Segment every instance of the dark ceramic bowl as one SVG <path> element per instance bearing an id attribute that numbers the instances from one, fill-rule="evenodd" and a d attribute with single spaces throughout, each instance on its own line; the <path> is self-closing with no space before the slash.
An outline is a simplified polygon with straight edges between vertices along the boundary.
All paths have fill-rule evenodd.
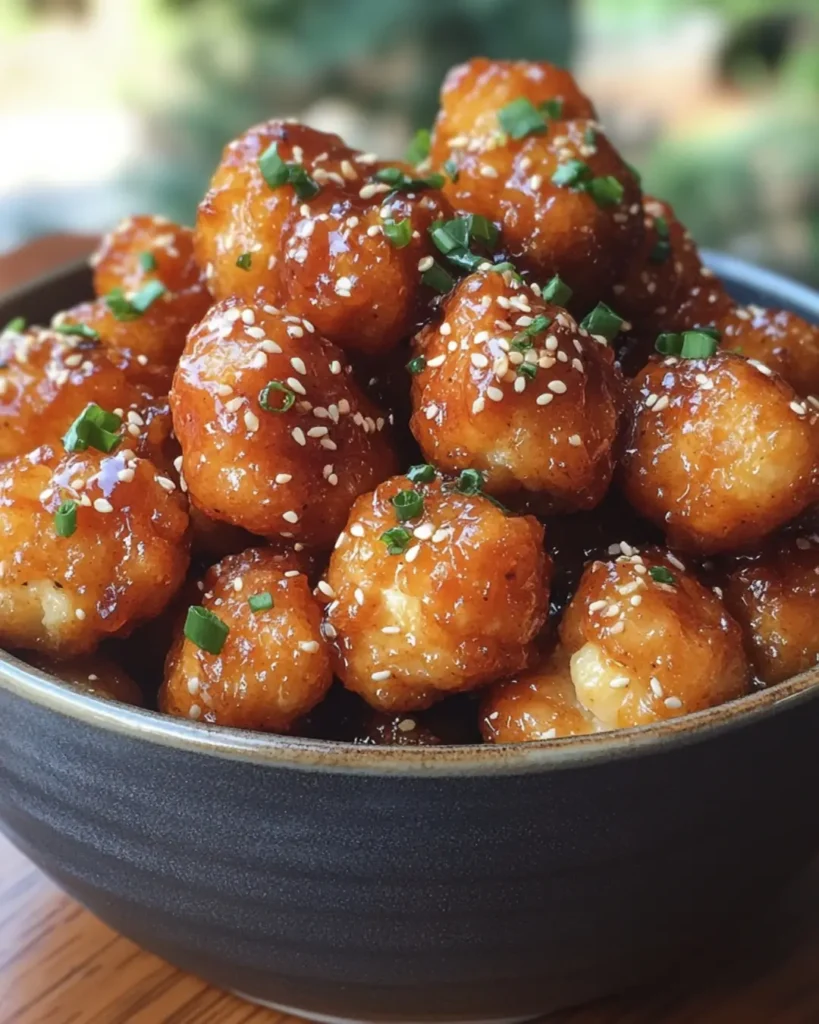
<path id="1" fill-rule="evenodd" d="M 363 748 L 247 733 L 168 718 L 83 695 L 8 656 L 0 656 L 0 822 L 11 839 L 62 887 L 114 928 L 180 967 L 229 990 L 319 1019 L 353 1018 L 380 1021 L 465 1021 L 525 1018 L 653 979 L 744 923 L 749 911 L 766 907 L 819 850 L 819 819 L 810 796 L 819 790 L 819 670 L 733 703 L 655 727 L 515 747 Z M 819 320 L 819 295 L 721 256 L 710 262 L 741 299 L 786 306 Z M 75 271 L 6 302 L 0 321 L 22 312 L 39 319 L 83 297 L 88 275 Z"/>

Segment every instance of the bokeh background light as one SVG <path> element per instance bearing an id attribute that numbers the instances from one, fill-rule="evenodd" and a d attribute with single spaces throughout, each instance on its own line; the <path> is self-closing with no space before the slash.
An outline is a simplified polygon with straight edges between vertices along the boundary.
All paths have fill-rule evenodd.
<path id="1" fill-rule="evenodd" d="M 443 0 L 0 0 L 0 251 L 53 231 L 95 234 L 129 212 L 154 210 L 189 223 L 223 144 L 254 121 L 293 114 L 317 127 L 337 131 L 354 145 L 400 155 L 415 127 L 431 123 L 438 89 L 446 67 L 475 54 L 552 60 L 573 68 L 626 157 L 642 169 L 645 189 L 670 200 L 701 244 L 724 249 L 819 284 L 819 3 L 749 0 Z"/>

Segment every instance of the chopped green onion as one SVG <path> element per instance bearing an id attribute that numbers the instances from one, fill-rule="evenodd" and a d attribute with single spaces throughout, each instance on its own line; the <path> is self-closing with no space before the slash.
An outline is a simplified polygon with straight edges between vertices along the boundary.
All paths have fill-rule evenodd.
<path id="1" fill-rule="evenodd" d="M 84 451 L 91 447 L 105 453 L 110 453 L 119 445 L 121 438 L 115 433 L 123 424 L 120 416 L 107 412 L 94 403 L 90 403 L 71 425 L 62 440 L 65 450 L 69 452 Z"/>
<path id="2" fill-rule="evenodd" d="M 24 317 L 18 316 L 8 322 L 3 329 L 2 333 L 10 332 L 11 333 L 21 333 L 25 330 L 27 323 L 26 319 Z"/>
<path id="3" fill-rule="evenodd" d="M 431 482 L 435 479 L 436 473 L 434 466 L 427 464 L 418 464 L 410 467 L 406 475 L 409 480 L 413 482 L 418 482 L 427 483 Z"/>
<path id="4" fill-rule="evenodd" d="M 534 379 L 536 376 L 538 367 L 536 363 L 526 362 L 519 364 L 517 370 L 517 376 L 524 376 L 530 379 Z"/>
<path id="5" fill-rule="evenodd" d="M 167 292 L 165 286 L 159 280 L 153 280 L 148 282 L 128 300 L 121 288 L 114 288 L 105 298 L 105 302 L 117 321 L 126 322 L 141 317 L 154 302 Z"/>
<path id="6" fill-rule="evenodd" d="M 412 533 L 403 527 L 394 527 L 384 532 L 380 538 L 387 546 L 387 552 L 391 555 L 398 555 L 403 553 L 406 549 L 412 537 Z"/>
<path id="7" fill-rule="evenodd" d="M 376 171 L 373 177 L 375 181 L 388 184 L 397 191 L 412 191 L 428 189 L 439 189 L 445 184 L 445 176 L 435 171 L 423 177 L 415 177 L 408 175 L 398 167 L 387 167 Z"/>
<path id="8" fill-rule="evenodd" d="M 584 131 L 583 136 L 583 141 L 586 146 L 595 146 L 597 141 L 597 133 L 596 128 L 592 125 L 588 125 Z"/>
<path id="9" fill-rule="evenodd" d="M 58 537 L 69 537 L 73 535 L 77 527 L 77 502 L 73 500 L 69 500 L 62 503 L 57 510 L 55 514 L 55 531 Z"/>
<path id="10" fill-rule="evenodd" d="M 422 128 L 417 130 L 407 149 L 405 156 L 406 161 L 414 165 L 419 164 L 429 156 L 431 143 L 431 135 L 428 129 Z"/>
<path id="11" fill-rule="evenodd" d="M 249 252 L 244 252 L 236 259 L 236 266 L 241 269 L 247 271 L 251 269 L 252 261 L 252 254 Z"/>
<path id="12" fill-rule="evenodd" d="M 298 164 L 288 164 L 289 174 L 289 182 L 292 186 L 297 196 L 301 199 L 306 200 L 314 198 L 320 191 L 320 186 L 317 181 L 311 177 L 304 167 Z"/>
<path id="13" fill-rule="evenodd" d="M 146 283 L 130 300 L 133 307 L 139 315 L 145 313 L 150 306 L 166 292 L 165 286 L 159 280 L 153 280 Z"/>
<path id="14" fill-rule="evenodd" d="M 138 318 L 140 315 L 126 297 L 122 288 L 114 288 L 105 297 L 105 302 L 108 308 L 117 320 L 121 322 L 130 321 Z"/>
<path id="15" fill-rule="evenodd" d="M 191 606 L 188 610 L 183 632 L 185 637 L 201 649 L 213 655 L 217 655 L 221 653 L 230 630 L 228 625 L 212 612 L 201 606 Z"/>
<path id="16" fill-rule="evenodd" d="M 402 248 L 406 246 L 410 243 L 412 235 L 412 226 L 410 218 L 406 218 L 398 223 L 392 220 L 385 220 L 382 225 L 383 233 L 391 244 L 396 248 Z"/>
<path id="17" fill-rule="evenodd" d="M 709 358 L 714 355 L 717 350 L 719 342 L 719 332 L 710 328 L 695 328 L 697 329 L 681 332 L 666 332 L 659 334 L 655 342 L 655 350 L 663 355 L 694 359 Z"/>
<path id="18" fill-rule="evenodd" d="M 470 272 L 477 269 L 488 261 L 486 257 L 472 252 L 470 247 L 475 240 L 492 249 L 497 244 L 499 231 L 495 224 L 486 217 L 471 214 L 446 220 L 435 221 L 429 228 L 429 234 L 434 244 L 446 257 L 449 262 Z"/>
<path id="19" fill-rule="evenodd" d="M 418 491 L 408 489 L 399 491 L 391 500 L 399 522 L 404 522 L 418 517 L 423 513 L 424 505 L 424 500 L 422 495 Z"/>
<path id="20" fill-rule="evenodd" d="M 498 111 L 498 120 L 504 132 L 512 139 L 520 139 L 532 134 L 540 134 L 548 130 L 544 115 L 526 97 L 519 97 L 509 103 Z"/>
<path id="21" fill-rule="evenodd" d="M 453 158 L 450 158 L 443 163 L 443 169 L 450 178 L 453 183 L 457 183 L 459 176 L 459 169 L 457 164 Z"/>
<path id="22" fill-rule="evenodd" d="M 585 185 L 585 189 L 592 197 L 598 206 L 605 207 L 620 204 L 625 191 L 624 187 L 616 177 L 609 175 L 594 178 Z"/>
<path id="23" fill-rule="evenodd" d="M 481 471 L 474 469 L 466 469 L 461 472 L 458 480 L 455 486 L 455 490 L 464 495 L 475 495 L 481 493 L 484 481 L 484 476 Z"/>
<path id="24" fill-rule="evenodd" d="M 426 359 L 422 354 L 413 358 L 405 365 L 410 374 L 415 375 L 420 374 L 426 367 Z"/>
<path id="25" fill-rule="evenodd" d="M 139 263 L 141 268 L 147 272 L 155 271 L 157 267 L 156 259 L 153 253 L 149 251 L 144 251 L 139 254 Z"/>
<path id="26" fill-rule="evenodd" d="M 432 265 L 422 273 L 421 278 L 423 283 L 434 290 L 442 294 L 447 292 L 454 286 L 455 281 L 445 268 L 434 260 Z"/>
<path id="27" fill-rule="evenodd" d="M 268 186 L 274 189 L 287 184 L 291 185 L 299 198 L 304 199 L 311 199 L 320 192 L 320 186 L 308 173 L 303 166 L 295 162 L 285 163 L 278 154 L 278 143 L 274 142 L 265 151 L 259 159 L 258 165 L 264 179 Z"/>
<path id="28" fill-rule="evenodd" d="M 563 112 L 564 101 L 562 97 L 553 97 L 539 104 L 537 109 L 550 120 L 558 120 L 562 118 Z"/>
<path id="29" fill-rule="evenodd" d="M 499 273 L 510 272 L 517 281 L 522 281 L 522 278 L 514 264 L 508 261 L 503 261 L 488 268 L 490 271 Z"/>
<path id="30" fill-rule="evenodd" d="M 692 330 L 710 337 L 714 340 L 718 342 L 721 340 L 721 334 L 720 330 L 713 326 L 696 325 Z"/>
<path id="31" fill-rule="evenodd" d="M 591 171 L 588 165 L 583 160 L 571 159 L 559 165 L 550 179 L 555 185 L 566 187 L 583 186 L 591 176 Z"/>
<path id="32" fill-rule="evenodd" d="M 248 597 L 248 604 L 252 612 L 257 613 L 263 611 L 272 609 L 274 606 L 274 601 L 270 592 L 266 591 Z"/>
<path id="33" fill-rule="evenodd" d="M 654 219 L 654 228 L 657 235 L 657 238 L 649 255 L 649 262 L 657 264 L 665 262 L 671 254 L 671 248 L 669 236 L 669 229 L 667 221 L 664 216 L 659 216 Z"/>
<path id="34" fill-rule="evenodd" d="M 258 398 L 259 404 L 263 411 L 273 413 L 285 413 L 294 405 L 296 396 L 294 391 L 293 391 L 278 380 L 270 380 L 260 392 Z M 271 404 L 271 392 L 276 392 L 282 394 L 281 404 L 277 405 Z"/>
<path id="35" fill-rule="evenodd" d="M 531 339 L 548 328 L 552 322 L 552 318 L 543 315 L 539 315 L 533 318 L 532 323 L 525 328 L 515 336 L 510 344 L 510 350 L 522 352 L 532 348 L 535 345 Z"/>
<path id="36" fill-rule="evenodd" d="M 543 289 L 541 293 L 544 300 L 564 307 L 572 297 L 573 291 L 558 275 L 554 275 Z"/>
<path id="37" fill-rule="evenodd" d="M 100 336 L 96 330 L 85 324 L 77 323 L 73 324 L 65 323 L 54 327 L 55 332 L 68 336 L 78 336 L 89 340 L 98 341 Z"/>
<path id="38" fill-rule="evenodd" d="M 623 325 L 624 320 L 609 307 L 605 303 L 599 302 L 595 308 L 582 320 L 580 326 L 585 329 L 591 334 L 604 337 L 608 341 L 612 341 Z"/>
<path id="39" fill-rule="evenodd" d="M 671 585 L 675 585 L 676 581 L 674 576 L 668 569 L 663 566 L 649 567 L 649 574 L 655 582 Z"/>
<path id="40" fill-rule="evenodd" d="M 655 341 L 655 350 L 659 353 L 666 356 L 679 356 L 682 345 L 682 334 L 674 332 L 663 332 L 658 335 Z"/>

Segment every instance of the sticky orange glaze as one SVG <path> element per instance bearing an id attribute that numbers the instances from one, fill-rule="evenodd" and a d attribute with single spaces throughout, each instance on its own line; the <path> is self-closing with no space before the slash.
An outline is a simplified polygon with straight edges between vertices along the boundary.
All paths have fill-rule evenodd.
<path id="1" fill-rule="evenodd" d="M 295 541 L 319 548 L 332 546 L 355 498 L 395 471 L 396 463 L 384 415 L 362 395 L 340 350 L 319 336 L 308 321 L 279 311 L 262 300 L 229 299 L 217 304 L 191 333 L 176 373 L 171 399 L 175 432 L 183 451 L 183 476 L 193 502 L 211 518 L 227 522 L 261 536 Z M 286 412 L 271 412 L 262 408 L 264 388 L 273 380 L 287 391 L 270 390 L 267 404 L 279 408 L 292 401 Z"/>
<path id="2" fill-rule="evenodd" d="M 816 501 L 819 482 L 819 417 L 786 383 L 762 366 L 733 354 L 719 353 L 708 360 L 668 359 L 650 363 L 630 385 L 629 421 L 620 474 L 622 489 L 635 509 L 664 529 L 671 545 L 708 554 L 754 544 Z"/>
<path id="3" fill-rule="evenodd" d="M 433 221 L 451 216 L 449 204 L 437 188 L 392 194 L 391 186 L 372 180 L 379 168 L 396 167 L 413 174 L 408 164 L 378 162 L 375 157 L 349 148 L 338 136 L 293 123 L 270 121 L 250 129 L 227 146 L 197 215 L 196 254 L 207 273 L 210 287 L 217 299 L 238 296 L 250 300 L 261 286 L 267 299 L 276 305 L 286 302 L 289 313 L 309 319 L 326 338 L 350 351 L 373 354 L 390 350 L 412 331 L 434 293 L 422 283 L 419 262 L 426 256 L 438 255 L 426 231 Z M 300 198 L 291 183 L 271 188 L 260 171 L 259 160 L 273 142 L 282 161 L 304 167 L 321 189 L 312 199 Z M 408 245 L 396 248 L 382 231 L 386 221 L 401 223 L 408 218 L 413 231 Z M 236 263 L 241 259 L 250 263 L 246 270 Z"/>
<path id="4" fill-rule="evenodd" d="M 472 689 L 520 669 L 529 662 L 531 642 L 547 618 L 550 562 L 543 549 L 543 529 L 534 517 L 509 517 L 481 495 L 462 495 L 438 478 L 430 484 L 412 484 L 406 477 L 396 477 L 356 501 L 318 591 L 327 602 L 325 632 L 334 647 L 336 672 L 345 685 L 379 709 L 393 713 L 427 708 L 447 694 Z M 413 489 L 424 496 L 421 514 L 401 525 L 392 500 L 400 491 Z M 383 534 L 402 525 L 411 534 L 402 554 L 390 554 Z"/>
<path id="5" fill-rule="evenodd" d="M 467 276 L 443 303 L 441 320 L 429 325 L 415 338 L 414 353 L 424 357 L 426 367 L 413 378 L 411 428 L 427 459 L 446 472 L 455 473 L 468 467 L 484 471 L 486 492 L 510 501 L 530 499 L 542 510 L 569 510 L 593 507 L 604 496 L 613 474 L 615 443 L 622 403 L 621 380 L 605 338 L 593 339 L 565 310 L 544 301 L 528 287 L 520 285 L 511 274 L 486 271 Z M 529 339 L 524 332 L 536 318 L 545 316 L 549 324 Z"/>
<path id="6" fill-rule="evenodd" d="M 167 660 L 165 679 L 160 696 L 160 708 L 170 714 L 227 726 L 285 733 L 295 721 L 321 700 L 332 682 L 329 654 L 320 631 L 321 607 L 312 594 L 307 578 L 296 570 L 282 570 L 280 557 L 268 549 L 256 548 L 224 559 L 206 573 L 201 605 L 219 617 L 230 629 L 222 651 L 217 656 L 201 649 L 183 635 L 181 624 Z M 271 609 L 253 612 L 247 598 L 268 593 L 274 601 Z"/>
<path id="7" fill-rule="evenodd" d="M 87 694 L 136 706 L 143 706 L 144 698 L 141 688 L 124 668 L 113 659 L 98 652 L 94 654 L 83 656 L 62 662 L 31 653 L 26 656 L 25 660 L 36 667 L 80 689 Z"/>

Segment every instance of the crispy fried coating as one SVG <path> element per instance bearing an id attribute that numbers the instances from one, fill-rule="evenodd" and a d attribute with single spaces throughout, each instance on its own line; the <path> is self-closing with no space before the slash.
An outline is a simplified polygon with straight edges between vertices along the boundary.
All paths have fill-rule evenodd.
<path id="1" fill-rule="evenodd" d="M 144 703 L 144 698 L 141 688 L 123 667 L 111 658 L 98 652 L 61 662 L 32 653 L 28 654 L 25 659 L 28 663 L 76 687 L 89 695 L 141 707 Z"/>
<path id="2" fill-rule="evenodd" d="M 295 569 L 283 571 L 280 557 L 270 549 L 256 548 L 224 559 L 206 573 L 202 606 L 214 614 L 230 629 L 220 654 L 210 654 L 185 637 L 180 628 L 167 659 L 165 679 L 160 695 L 160 708 L 169 714 L 226 726 L 272 732 L 288 732 L 293 723 L 320 701 L 333 682 L 329 654 L 320 631 L 321 607 L 312 594 L 307 578 Z M 248 599 L 260 595 L 270 595 L 273 603 L 270 608 L 254 612 Z"/>
<path id="3" fill-rule="evenodd" d="M 197 215 L 196 250 L 214 296 L 252 298 L 261 286 L 270 303 L 287 304 L 288 312 L 309 319 L 320 333 L 347 350 L 371 355 L 390 350 L 413 330 L 424 306 L 435 293 L 421 281 L 420 260 L 437 253 L 427 233 L 431 222 L 450 216 L 450 206 L 439 189 L 416 187 L 395 192 L 391 185 L 373 179 L 385 167 L 397 167 L 411 177 L 415 174 L 409 165 L 379 163 L 374 156 L 348 148 L 339 137 L 290 122 L 270 121 L 250 129 L 227 146 Z M 308 175 L 318 192 L 300 195 L 293 184 L 270 185 L 259 161 L 274 143 L 278 159 Z M 384 233 L 385 225 L 409 222 L 410 234 L 405 244 L 397 244 Z"/>
<path id="4" fill-rule="evenodd" d="M 630 385 L 629 422 L 620 475 L 623 492 L 635 509 L 664 529 L 671 546 L 708 554 L 753 545 L 816 501 L 819 472 L 819 424 L 816 412 L 765 366 L 726 352 L 707 359 L 668 359 L 650 363 Z"/>
<path id="5" fill-rule="evenodd" d="M 529 659 L 531 642 L 545 621 L 548 604 L 550 562 L 543 549 L 543 529 L 533 517 L 508 516 L 480 494 L 463 494 L 439 478 L 425 484 L 397 476 L 356 501 L 318 591 L 328 601 L 324 631 L 334 647 L 336 673 L 348 688 L 360 694 L 375 708 L 392 713 L 426 708 L 448 694 L 469 690 L 524 668 Z M 414 515 L 401 522 L 403 494 L 412 491 Z"/>
<path id="6" fill-rule="evenodd" d="M 480 271 L 464 279 L 443 303 L 441 320 L 428 326 L 415 338 L 414 353 L 423 358 L 424 368 L 413 377 L 411 428 L 426 458 L 445 472 L 455 473 L 468 468 L 484 472 L 486 491 L 512 504 L 528 498 L 541 511 L 588 509 L 600 502 L 611 481 L 614 465 L 614 450 L 622 402 L 622 382 L 605 339 L 590 336 L 564 309 L 546 302 L 508 273 Z"/>
<path id="7" fill-rule="evenodd" d="M 395 471 L 396 463 L 384 417 L 358 388 L 340 350 L 313 332 L 301 318 L 286 314 L 260 300 L 229 299 L 217 304 L 191 333 L 176 373 L 171 398 L 174 428 L 183 453 L 183 477 L 192 500 L 205 514 L 268 538 L 290 540 L 318 548 L 331 546 L 344 523 L 354 499 Z"/>
<path id="8" fill-rule="evenodd" d="M 716 593 L 703 586 L 676 556 L 658 549 L 631 550 L 610 561 L 595 561 L 586 568 L 576 594 L 567 607 L 560 628 L 561 641 L 571 656 L 570 671 L 579 702 L 608 728 L 620 728 L 660 721 L 716 705 L 747 693 L 750 683 L 749 665 L 743 649 L 741 631 Z"/>
<path id="9" fill-rule="evenodd" d="M 107 456 L 92 449 L 71 455 L 46 447 L 7 462 L 0 471 L 0 644 L 62 658 L 89 653 L 106 637 L 127 635 L 136 625 L 160 614 L 183 582 L 188 565 L 188 517 L 184 501 L 172 481 L 162 476 L 153 464 L 124 449 Z M 67 536 L 58 535 L 55 514 L 63 502 L 76 502 L 75 531 Z"/>

